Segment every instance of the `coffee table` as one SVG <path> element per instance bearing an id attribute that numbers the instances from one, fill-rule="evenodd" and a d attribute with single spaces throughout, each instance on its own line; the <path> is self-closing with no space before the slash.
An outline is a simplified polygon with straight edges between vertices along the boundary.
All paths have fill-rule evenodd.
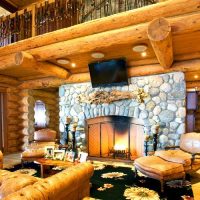
<path id="1" fill-rule="evenodd" d="M 78 163 L 69 162 L 67 161 L 55 160 L 43 158 L 37 158 L 39 159 L 35 159 L 34 163 L 39 164 L 41 169 L 41 178 L 44 178 L 45 176 L 45 170 L 46 166 L 56 166 L 66 168 L 76 165 Z"/>

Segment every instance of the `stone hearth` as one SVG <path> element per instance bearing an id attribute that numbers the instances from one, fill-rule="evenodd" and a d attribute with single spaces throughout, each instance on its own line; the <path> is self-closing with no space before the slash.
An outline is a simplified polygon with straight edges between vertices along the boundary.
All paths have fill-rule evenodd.
<path id="1" fill-rule="evenodd" d="M 146 134 L 152 135 L 152 129 L 155 124 L 159 123 L 160 127 L 159 132 L 159 141 L 158 146 L 162 148 L 167 145 L 178 145 L 180 136 L 181 134 L 185 133 L 185 117 L 186 113 L 185 106 L 185 98 L 186 94 L 184 73 L 180 72 L 175 72 L 173 73 L 165 74 L 141 77 L 133 77 L 129 79 L 129 86 L 97 88 L 92 88 L 91 83 L 69 84 L 64 85 L 59 88 L 60 103 L 60 126 L 61 138 L 65 137 L 64 133 L 66 117 L 71 115 L 72 118 L 78 118 L 78 123 L 79 127 L 85 128 L 87 119 L 103 116 L 107 116 L 111 115 L 132 117 L 140 119 L 144 122 L 144 130 Z M 134 91 L 139 88 L 142 88 L 149 94 L 144 103 L 139 103 L 134 99 L 117 101 L 109 104 L 100 104 L 98 105 L 94 104 L 80 103 L 77 98 L 79 94 L 89 94 L 95 91 L 101 90 L 106 91 L 118 90 L 121 91 Z M 76 135 L 77 145 L 81 150 L 86 150 L 86 142 L 85 131 L 77 131 Z"/>

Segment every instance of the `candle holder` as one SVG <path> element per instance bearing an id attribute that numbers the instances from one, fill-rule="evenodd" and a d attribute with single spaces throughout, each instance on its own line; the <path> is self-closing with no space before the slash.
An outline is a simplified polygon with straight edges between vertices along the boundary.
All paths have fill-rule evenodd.
<path id="1" fill-rule="evenodd" d="M 154 153 L 157 149 L 157 146 L 158 134 L 156 133 L 157 134 L 153 134 L 153 147 Z"/>
<path id="2" fill-rule="evenodd" d="M 65 131 L 66 131 L 65 144 L 66 145 L 68 145 L 69 139 L 69 127 L 71 120 L 71 119 L 68 115 L 66 118 Z"/>

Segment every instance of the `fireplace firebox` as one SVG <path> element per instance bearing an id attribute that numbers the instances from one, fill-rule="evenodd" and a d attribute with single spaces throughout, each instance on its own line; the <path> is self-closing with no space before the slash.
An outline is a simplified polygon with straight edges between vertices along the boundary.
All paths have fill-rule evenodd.
<path id="1" fill-rule="evenodd" d="M 109 116 L 105 117 L 100 117 L 89 119 L 87 121 L 87 148 L 89 156 L 94 157 L 111 158 L 128 159 L 132 160 L 139 156 L 143 155 L 144 149 L 144 135 L 143 124 L 140 120 L 131 117 L 119 116 Z"/>

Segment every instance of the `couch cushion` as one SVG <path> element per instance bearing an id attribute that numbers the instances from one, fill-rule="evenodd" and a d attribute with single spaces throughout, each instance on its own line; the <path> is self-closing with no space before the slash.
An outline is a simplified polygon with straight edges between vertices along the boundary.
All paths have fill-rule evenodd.
<path id="1" fill-rule="evenodd" d="M 190 166 L 191 164 L 191 158 L 192 158 L 191 154 L 185 152 L 181 150 L 160 150 L 162 151 L 157 151 L 155 152 L 155 156 L 157 156 L 164 159 L 165 160 L 176 163 L 184 164 L 182 165 L 186 166 Z"/>
<path id="2" fill-rule="evenodd" d="M 200 133 L 192 132 L 193 133 L 189 133 L 183 134 L 181 135 L 180 144 L 180 148 L 185 151 L 191 153 L 199 153 L 200 151 Z"/>
<path id="3" fill-rule="evenodd" d="M 166 161 L 161 158 L 160 158 L 156 156 L 147 156 L 145 157 L 141 157 L 136 159 L 134 163 L 136 167 L 137 168 L 142 171 L 145 171 L 154 174 L 156 174 L 161 177 L 169 176 L 173 174 L 177 174 L 185 171 L 182 164 L 175 163 Z"/>
<path id="4" fill-rule="evenodd" d="M 3 170 L 1 170 L 5 172 L 1 173 L 1 178 L 0 195 L 0 199 L 1 199 L 12 193 L 17 191 L 29 185 L 31 185 L 39 180 L 38 178 L 31 176 L 27 175 L 23 175 L 16 173 L 12 173 L 10 172 L 6 174 L 7 173 Z"/>
<path id="5" fill-rule="evenodd" d="M 29 149 L 31 150 L 27 150 L 23 152 L 22 151 L 21 157 L 24 158 L 39 158 L 44 157 L 45 151 L 44 153 L 44 149 L 36 149 L 38 150 L 34 149 L 33 150 Z"/>

